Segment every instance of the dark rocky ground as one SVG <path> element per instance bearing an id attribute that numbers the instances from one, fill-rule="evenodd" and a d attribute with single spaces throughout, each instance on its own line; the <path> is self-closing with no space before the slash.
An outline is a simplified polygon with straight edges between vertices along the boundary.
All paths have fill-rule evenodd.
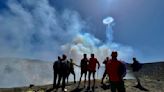
<path id="1" fill-rule="evenodd" d="M 143 79 L 143 78 L 141 79 L 142 85 L 144 88 L 150 90 L 147 92 L 164 92 L 164 81 L 160 80 L 155 80 L 147 78 Z M 144 90 L 141 90 L 137 88 L 133 87 L 134 86 L 136 85 L 136 81 L 134 80 L 125 80 L 125 82 L 126 92 L 144 92 Z M 67 84 L 66 88 L 68 91 L 69 92 L 89 92 L 85 90 L 87 89 L 86 88 L 85 89 L 82 82 L 81 86 L 77 89 L 77 84 L 79 83 L 73 84 L 75 83 L 70 83 L 68 84 Z M 30 90 L 28 87 L 19 87 L 17 88 L 2 88 L 1 87 L 0 92 L 35 92 L 33 91 L 27 91 Z M 94 91 L 95 92 L 111 92 L 110 90 L 110 86 L 103 86 L 101 85 L 99 80 L 96 81 L 96 85 Z M 46 92 L 45 90 L 50 88 L 53 86 L 51 85 L 45 85 L 43 86 L 36 86 L 32 87 L 32 90 L 40 90 L 38 91 L 36 92 Z M 61 92 L 61 88 L 59 88 L 57 92 Z"/>

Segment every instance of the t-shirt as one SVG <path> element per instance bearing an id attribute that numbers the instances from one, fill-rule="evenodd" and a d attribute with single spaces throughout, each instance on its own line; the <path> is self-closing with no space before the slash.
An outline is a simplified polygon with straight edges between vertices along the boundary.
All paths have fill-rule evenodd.
<path id="1" fill-rule="evenodd" d="M 58 60 L 54 62 L 53 67 L 55 71 L 56 71 L 61 68 L 61 61 Z"/>
<path id="2" fill-rule="evenodd" d="M 104 63 L 106 67 L 107 63 L 107 62 L 110 60 L 104 60 L 103 65 Z"/>
<path id="3" fill-rule="evenodd" d="M 69 69 L 70 67 L 69 62 L 66 58 L 66 60 L 63 60 L 61 64 L 61 69 L 62 73 L 66 74 L 69 73 Z"/>
<path id="4" fill-rule="evenodd" d="M 70 71 L 74 71 L 74 65 L 76 65 L 74 61 L 69 61 L 69 65 Z"/>
<path id="5" fill-rule="evenodd" d="M 110 81 L 122 81 L 123 78 L 126 72 L 126 67 L 125 66 L 121 61 L 117 60 L 110 60 L 107 64 L 106 69 L 107 67 L 107 72 L 109 76 Z"/>
<path id="6" fill-rule="evenodd" d="M 87 58 L 83 58 L 81 61 L 80 67 L 81 65 L 81 70 L 87 71 L 88 70 L 87 66 L 88 68 L 88 59 Z"/>
<path id="7" fill-rule="evenodd" d="M 96 58 L 90 58 L 88 67 L 89 71 L 95 72 L 96 70 L 96 63 L 99 63 Z"/>

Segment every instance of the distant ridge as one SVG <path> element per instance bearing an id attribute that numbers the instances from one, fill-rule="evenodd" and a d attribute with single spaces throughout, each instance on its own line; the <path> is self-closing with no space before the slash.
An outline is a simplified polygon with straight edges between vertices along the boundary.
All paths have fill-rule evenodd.
<path id="1" fill-rule="evenodd" d="M 164 62 L 155 62 L 151 63 L 144 63 L 142 68 L 140 72 L 140 76 L 143 77 L 147 77 L 157 80 L 164 80 Z M 128 64 L 128 68 L 130 69 L 130 64 Z"/>

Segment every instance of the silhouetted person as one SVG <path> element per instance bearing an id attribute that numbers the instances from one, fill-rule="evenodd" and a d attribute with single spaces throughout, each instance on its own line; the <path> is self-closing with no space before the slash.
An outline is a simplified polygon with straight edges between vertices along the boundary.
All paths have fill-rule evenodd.
<path id="1" fill-rule="evenodd" d="M 91 58 L 89 60 L 88 68 L 89 72 L 88 79 L 89 80 L 88 83 L 88 89 L 90 89 L 90 80 L 91 74 L 92 74 L 94 82 L 93 85 L 92 89 L 94 89 L 95 85 L 95 76 L 96 68 L 96 64 L 98 64 L 98 70 L 100 66 L 100 65 L 98 61 L 94 56 L 94 54 L 91 54 Z"/>
<path id="2" fill-rule="evenodd" d="M 73 62 L 73 59 L 70 59 L 69 64 L 69 73 L 67 79 L 67 84 L 68 82 L 69 75 L 70 73 L 73 74 L 74 78 L 74 83 L 76 83 L 76 78 L 74 69 L 74 65 L 79 66 L 77 65 Z"/>
<path id="3" fill-rule="evenodd" d="M 141 65 L 138 60 L 136 60 L 135 56 L 133 59 L 133 64 L 131 66 L 135 77 L 137 81 L 137 85 L 134 87 L 139 87 L 137 88 L 142 87 L 140 81 L 139 76 L 139 72 L 142 67 L 142 63 Z"/>
<path id="4" fill-rule="evenodd" d="M 123 78 L 125 76 L 126 72 L 126 67 L 121 61 L 117 60 L 117 52 L 112 52 L 111 57 L 113 58 L 111 59 L 110 60 L 107 64 L 106 69 L 107 67 L 107 72 L 110 80 L 111 88 L 111 92 L 117 92 L 115 91 L 121 92 L 125 92 L 125 90 Z"/>
<path id="5" fill-rule="evenodd" d="M 65 82 L 67 75 L 68 77 L 69 71 L 69 63 L 67 59 L 67 56 L 63 54 L 62 56 L 62 60 L 58 55 L 58 60 L 54 62 L 53 66 L 54 74 L 53 88 L 50 89 L 45 92 L 50 92 L 55 89 L 58 90 L 61 80 L 62 78 L 62 91 L 66 92 L 64 91 L 66 90 L 65 87 Z M 57 76 L 58 77 L 58 81 L 56 84 Z"/>
<path id="6" fill-rule="evenodd" d="M 53 66 L 54 76 L 53 85 L 53 89 L 57 88 L 56 87 L 56 82 L 58 76 L 58 80 L 59 79 L 61 72 L 62 71 L 58 71 L 61 69 L 61 60 L 60 56 L 58 56 L 58 60 L 54 62 Z"/>
<path id="7" fill-rule="evenodd" d="M 81 81 L 81 79 L 84 73 L 85 78 L 84 81 L 84 88 L 86 83 L 86 79 L 88 68 L 88 62 L 89 62 L 87 58 L 87 54 L 83 54 L 83 60 L 82 58 L 80 63 L 81 69 L 81 74 L 78 86 L 79 88 Z"/>
<path id="8" fill-rule="evenodd" d="M 107 74 L 107 71 L 106 66 L 108 61 L 109 63 L 109 57 L 106 57 L 106 58 L 103 63 L 105 65 L 105 69 L 101 82 L 102 85 L 103 83 L 103 81 Z"/>
<path id="9" fill-rule="evenodd" d="M 69 71 L 69 63 L 67 59 L 67 56 L 63 54 L 62 57 L 61 67 L 60 70 L 57 71 L 60 71 L 59 78 L 57 86 L 57 89 L 59 87 L 61 79 L 62 79 L 62 91 L 66 91 L 68 89 L 65 89 L 65 82 L 67 75 L 68 77 Z"/>
<path id="10" fill-rule="evenodd" d="M 53 81 L 53 87 L 52 88 L 47 90 L 46 92 L 50 92 L 55 89 L 59 89 L 58 88 L 60 84 L 59 80 L 60 81 L 59 79 L 63 76 L 61 76 L 61 71 L 58 71 L 62 69 L 61 68 L 62 60 L 60 56 L 58 56 L 58 60 L 53 63 L 53 75 L 54 73 L 53 78 L 54 76 Z M 58 78 L 58 83 L 56 83 L 56 82 Z"/>

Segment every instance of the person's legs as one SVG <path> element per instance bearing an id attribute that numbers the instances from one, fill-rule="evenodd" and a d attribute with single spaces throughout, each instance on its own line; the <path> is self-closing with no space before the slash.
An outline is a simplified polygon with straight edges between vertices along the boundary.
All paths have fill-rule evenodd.
<path id="1" fill-rule="evenodd" d="M 90 88 L 90 81 L 91 71 L 89 71 L 88 80 L 88 88 Z"/>
<path id="2" fill-rule="evenodd" d="M 74 78 L 74 83 L 76 83 L 76 78 L 74 70 L 72 70 L 71 73 L 73 74 Z"/>
<path id="3" fill-rule="evenodd" d="M 134 75 L 137 81 L 137 85 L 135 86 L 141 86 L 140 80 L 138 75 L 139 73 L 138 72 L 134 72 Z"/>
<path id="4" fill-rule="evenodd" d="M 95 71 L 93 71 L 92 74 L 93 78 L 93 82 L 92 91 L 94 92 L 95 86 Z"/>
<path id="5" fill-rule="evenodd" d="M 114 82 L 110 81 L 111 87 L 111 92 L 116 92 L 116 84 Z"/>
<path id="6" fill-rule="evenodd" d="M 101 84 L 103 84 L 103 81 L 106 76 L 107 72 L 106 74 L 106 70 L 105 69 L 102 79 Z"/>
<path id="7" fill-rule="evenodd" d="M 66 77 L 67 81 L 67 85 L 68 84 L 69 78 L 70 73 L 69 74 L 68 73 Z"/>
<path id="8" fill-rule="evenodd" d="M 81 74 L 79 82 L 78 87 L 80 86 L 82 75 L 83 77 L 83 72 L 81 70 Z"/>
<path id="9" fill-rule="evenodd" d="M 58 75 L 54 70 L 54 76 L 53 83 L 53 87 L 47 90 L 46 91 L 46 92 L 50 92 L 56 88 L 57 88 L 56 82 L 57 76 Z"/>
<path id="10" fill-rule="evenodd" d="M 85 71 L 84 74 L 85 78 L 84 79 L 84 86 L 85 88 L 86 81 L 87 71 Z"/>
<path id="11" fill-rule="evenodd" d="M 93 87 L 95 87 L 95 72 L 92 72 L 93 76 Z"/>
<path id="12" fill-rule="evenodd" d="M 54 71 L 54 77 L 53 84 L 53 88 L 57 87 L 56 86 L 57 73 Z"/>
<path id="13" fill-rule="evenodd" d="M 118 92 L 125 92 L 125 90 L 124 81 L 122 81 L 118 83 L 117 86 Z"/>
<path id="14" fill-rule="evenodd" d="M 62 74 L 58 74 L 58 80 L 56 88 L 58 89 L 62 78 Z"/>
<path id="15" fill-rule="evenodd" d="M 62 91 L 64 91 L 65 87 L 65 82 L 67 75 L 64 74 L 62 78 Z"/>

